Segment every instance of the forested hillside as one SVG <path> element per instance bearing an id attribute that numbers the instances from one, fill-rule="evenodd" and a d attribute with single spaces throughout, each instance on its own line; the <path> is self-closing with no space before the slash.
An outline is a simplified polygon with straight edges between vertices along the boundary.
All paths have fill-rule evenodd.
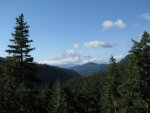
<path id="1" fill-rule="evenodd" d="M 110 58 L 110 63 L 106 71 L 106 72 L 97 73 L 91 76 L 83 77 L 79 77 L 68 80 L 64 82 L 60 82 L 60 78 L 62 80 L 71 78 L 75 76 L 79 76 L 76 72 L 55 67 L 44 65 L 36 65 L 33 61 L 34 58 L 31 56 L 31 52 L 35 49 L 30 43 L 33 43 L 33 40 L 29 39 L 29 27 L 24 19 L 24 15 L 22 14 L 16 18 L 16 25 L 12 34 L 12 39 L 10 39 L 12 45 L 8 45 L 8 49 L 6 51 L 9 55 L 6 61 L 0 63 L 0 113 L 150 113 L 150 34 L 146 31 L 144 32 L 139 42 L 132 40 L 133 44 L 132 48 L 131 48 L 127 57 L 118 63 L 116 63 L 116 59 L 112 56 Z M 39 78 L 49 83 L 37 85 L 40 82 Z M 51 74 L 54 77 L 52 78 L 47 77 Z M 58 78 L 55 82 L 50 82 L 57 78 Z M 37 78 L 36 73 L 40 73 Z M 61 74 L 65 76 L 62 78 Z M 49 70 L 54 70 L 50 72 Z"/>
<path id="2" fill-rule="evenodd" d="M 73 70 L 62 68 L 57 67 L 44 64 L 34 64 L 34 67 L 36 71 L 35 76 L 39 79 L 40 83 L 44 83 L 53 82 L 57 80 L 58 79 L 62 82 L 75 77 L 80 77 L 81 75 L 75 71 Z M 3 64 L 8 60 L 5 58 L 4 58 L 0 57 L 0 64 L 4 65 Z"/>
<path id="3" fill-rule="evenodd" d="M 85 64 L 72 67 L 71 69 L 77 72 L 81 75 L 83 76 L 87 76 L 91 75 L 95 73 L 101 72 L 105 72 L 107 70 L 108 64 L 98 64 L 90 62 L 91 63 L 87 63 Z"/>
<path id="4" fill-rule="evenodd" d="M 50 82 L 55 81 L 58 79 L 61 81 L 65 81 L 72 78 L 76 77 L 80 77 L 81 75 L 76 72 L 72 70 L 61 68 L 53 66 L 51 66 L 44 64 L 37 64 L 36 67 L 37 71 L 36 72 L 37 79 L 38 77 L 41 81 L 42 82 L 46 83 Z"/>

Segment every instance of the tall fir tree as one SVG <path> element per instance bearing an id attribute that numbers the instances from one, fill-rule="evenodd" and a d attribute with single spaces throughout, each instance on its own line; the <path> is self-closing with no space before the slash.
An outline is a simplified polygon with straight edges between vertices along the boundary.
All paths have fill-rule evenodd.
<path id="1" fill-rule="evenodd" d="M 65 94 L 61 87 L 61 85 L 58 79 L 54 84 L 52 90 L 52 92 L 51 99 L 49 99 L 48 108 L 47 107 L 48 113 L 66 113 L 66 108 L 67 102 L 66 104 Z"/>
<path id="2" fill-rule="evenodd" d="M 30 89 L 33 83 L 33 81 L 37 80 L 34 75 L 35 71 L 34 68 L 33 57 L 30 56 L 30 52 L 35 49 L 30 47 L 30 42 L 32 42 L 32 40 L 28 40 L 29 35 L 29 31 L 28 29 L 29 27 L 25 21 L 24 23 L 24 15 L 22 14 L 17 18 L 16 19 L 16 25 L 14 28 L 15 30 L 13 34 L 12 32 L 13 39 L 9 40 L 14 44 L 12 45 L 8 45 L 9 48 L 11 48 L 5 51 L 12 55 L 7 58 L 7 60 L 3 66 L 3 76 L 5 81 L 4 84 L 3 92 L 5 92 L 3 103 L 4 107 L 4 110 L 8 113 L 21 113 L 19 112 L 25 113 L 29 113 L 27 112 L 33 113 L 33 109 L 32 108 L 34 103 L 35 102 L 30 100 L 32 96 L 33 97 L 35 96 L 31 93 L 34 93 Z"/>
<path id="3" fill-rule="evenodd" d="M 11 63 L 11 64 L 15 64 L 10 68 L 14 67 L 15 76 L 17 77 L 18 81 L 22 82 L 26 82 L 30 81 L 35 78 L 33 76 L 35 75 L 33 74 L 34 72 L 32 64 L 33 66 L 33 57 L 31 57 L 30 52 L 34 50 L 35 49 L 30 47 L 30 42 L 34 42 L 33 41 L 28 39 L 29 37 L 29 29 L 28 31 L 29 25 L 28 27 L 27 22 L 24 21 L 24 15 L 22 14 L 17 18 L 16 19 L 16 26 L 14 28 L 15 30 L 13 34 L 12 32 L 13 39 L 10 39 L 10 41 L 14 44 L 12 45 L 8 45 L 9 48 L 11 48 L 5 51 L 13 55 L 8 57 L 10 59 Z"/>
<path id="4" fill-rule="evenodd" d="M 66 110 L 67 112 L 65 113 L 81 113 L 79 112 L 83 113 L 81 111 L 81 107 L 78 102 L 77 99 L 78 95 L 77 97 L 77 93 L 76 93 L 70 88 L 65 88 L 64 90 L 65 94 L 65 98 L 67 103 L 66 106 L 67 109 Z"/>
<path id="5" fill-rule="evenodd" d="M 37 96 L 37 104 L 36 107 L 37 105 L 36 109 L 37 113 L 48 113 L 48 104 L 50 99 L 51 101 L 51 95 L 52 83 L 49 83 L 41 87 L 41 89 L 38 95 Z"/>
<path id="6" fill-rule="evenodd" d="M 108 88 L 109 92 L 108 90 L 108 95 L 110 98 L 112 106 L 113 104 L 112 108 L 114 112 L 115 113 L 117 113 L 117 110 L 119 107 L 118 101 L 119 99 L 118 87 L 120 83 L 120 81 L 118 69 L 116 61 L 117 60 L 112 57 L 114 56 L 111 56 L 110 61 L 110 66 L 109 66 L 107 71 L 108 77 L 108 81 L 109 87 Z"/>
<path id="7" fill-rule="evenodd" d="M 82 86 L 82 88 L 79 94 L 79 97 L 78 102 L 80 103 L 78 103 L 82 108 L 84 112 L 85 113 L 95 113 L 100 112 L 100 92 L 99 90 L 100 84 L 101 83 L 97 82 L 96 78 L 93 77 L 93 79 L 96 79 L 92 81 L 92 78 L 88 78 L 89 80 L 90 81 L 86 81 Z M 90 82 L 91 81 L 93 82 Z"/>
<path id="8" fill-rule="evenodd" d="M 133 77 L 128 76 L 127 80 L 123 81 L 122 84 L 119 85 L 118 90 L 119 93 L 121 97 L 120 100 L 120 108 L 119 110 L 123 113 L 139 113 L 137 112 L 138 110 L 136 106 L 133 104 L 136 104 L 134 103 L 139 104 L 138 100 L 141 100 L 138 98 L 138 94 L 135 92 L 137 87 L 137 84 L 135 84 L 136 79 L 131 78 Z M 137 111 L 135 111 L 136 109 Z"/>
<path id="9" fill-rule="evenodd" d="M 148 113 L 150 112 L 150 37 L 149 33 L 145 31 L 142 36 L 139 43 L 133 40 L 133 46 L 130 51 L 129 51 L 131 55 L 130 60 L 130 68 L 131 66 L 130 74 L 136 85 L 136 90 L 135 90 L 138 96 L 137 99 L 139 103 L 140 104 L 134 104 L 138 107 L 137 108 L 141 110 L 141 111 L 144 110 Z"/>
<path id="10" fill-rule="evenodd" d="M 102 95 L 100 101 L 102 107 L 101 108 L 102 113 L 110 113 L 114 110 L 112 110 L 113 103 L 112 105 L 113 102 L 112 101 L 110 87 L 109 80 L 107 76 L 105 79 L 104 77 L 104 80 L 103 85 L 101 89 L 102 89 L 101 94 Z"/>

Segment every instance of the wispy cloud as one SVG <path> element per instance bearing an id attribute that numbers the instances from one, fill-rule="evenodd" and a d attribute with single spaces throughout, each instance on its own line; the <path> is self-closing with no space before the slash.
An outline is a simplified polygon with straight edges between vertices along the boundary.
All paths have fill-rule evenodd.
<path id="1" fill-rule="evenodd" d="M 145 13 L 141 15 L 141 17 L 147 20 L 150 20 L 150 13 Z"/>
<path id="2" fill-rule="evenodd" d="M 90 42 L 84 43 L 84 46 L 90 48 L 111 48 L 117 44 L 109 43 L 107 43 L 99 41 L 92 41 Z"/>
<path id="3" fill-rule="evenodd" d="M 104 29 L 104 30 L 108 29 L 112 27 L 117 27 L 121 29 L 126 27 L 127 25 L 122 21 L 124 20 L 119 19 L 118 20 L 114 22 L 110 20 L 107 20 L 102 23 L 102 25 Z"/>
<path id="4" fill-rule="evenodd" d="M 78 44 L 74 44 L 74 48 L 76 49 L 80 47 L 80 45 Z"/>

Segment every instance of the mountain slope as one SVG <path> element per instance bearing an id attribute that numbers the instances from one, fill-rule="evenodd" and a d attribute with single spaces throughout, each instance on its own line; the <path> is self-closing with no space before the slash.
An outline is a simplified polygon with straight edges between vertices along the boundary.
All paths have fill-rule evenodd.
<path id="1" fill-rule="evenodd" d="M 87 63 L 82 65 L 75 66 L 71 68 L 69 68 L 77 72 L 81 75 L 83 76 L 87 76 L 91 75 L 95 73 L 101 72 L 105 72 L 106 71 L 109 64 L 98 64 L 90 62 L 91 63 Z"/>
<path id="2" fill-rule="evenodd" d="M 35 64 L 36 74 L 37 78 L 38 78 L 41 80 L 39 81 L 46 82 L 54 81 L 58 79 L 61 81 L 64 81 L 69 79 L 71 78 L 78 77 L 81 75 L 73 70 L 66 69 L 53 66 L 51 66 L 44 64 Z M 1 66 L 3 62 L 4 64 L 6 60 L 7 62 L 7 59 L 2 57 L 0 57 L 0 64 Z"/>
<path id="3" fill-rule="evenodd" d="M 80 77 L 79 73 L 76 72 L 72 70 L 61 68 L 53 66 L 51 66 L 44 64 L 37 64 L 36 67 L 37 70 L 36 75 L 42 82 L 47 82 L 54 81 L 58 79 L 61 81 L 63 81 L 76 77 Z"/>

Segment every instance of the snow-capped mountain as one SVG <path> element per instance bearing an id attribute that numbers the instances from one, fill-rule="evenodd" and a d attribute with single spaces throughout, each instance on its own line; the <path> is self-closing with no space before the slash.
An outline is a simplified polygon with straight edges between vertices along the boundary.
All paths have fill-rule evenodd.
<path id="1" fill-rule="evenodd" d="M 109 58 L 101 59 L 94 58 L 90 56 L 82 56 L 81 54 L 74 52 L 76 51 L 71 50 L 68 50 L 64 52 L 58 56 L 57 56 L 54 58 L 49 60 L 39 61 L 39 63 L 53 65 L 63 67 L 69 67 L 77 65 L 79 65 L 91 62 L 96 63 L 104 63 L 102 64 L 107 63 L 109 62 Z M 118 59 L 124 58 L 121 56 L 117 56 L 117 60 Z"/>

